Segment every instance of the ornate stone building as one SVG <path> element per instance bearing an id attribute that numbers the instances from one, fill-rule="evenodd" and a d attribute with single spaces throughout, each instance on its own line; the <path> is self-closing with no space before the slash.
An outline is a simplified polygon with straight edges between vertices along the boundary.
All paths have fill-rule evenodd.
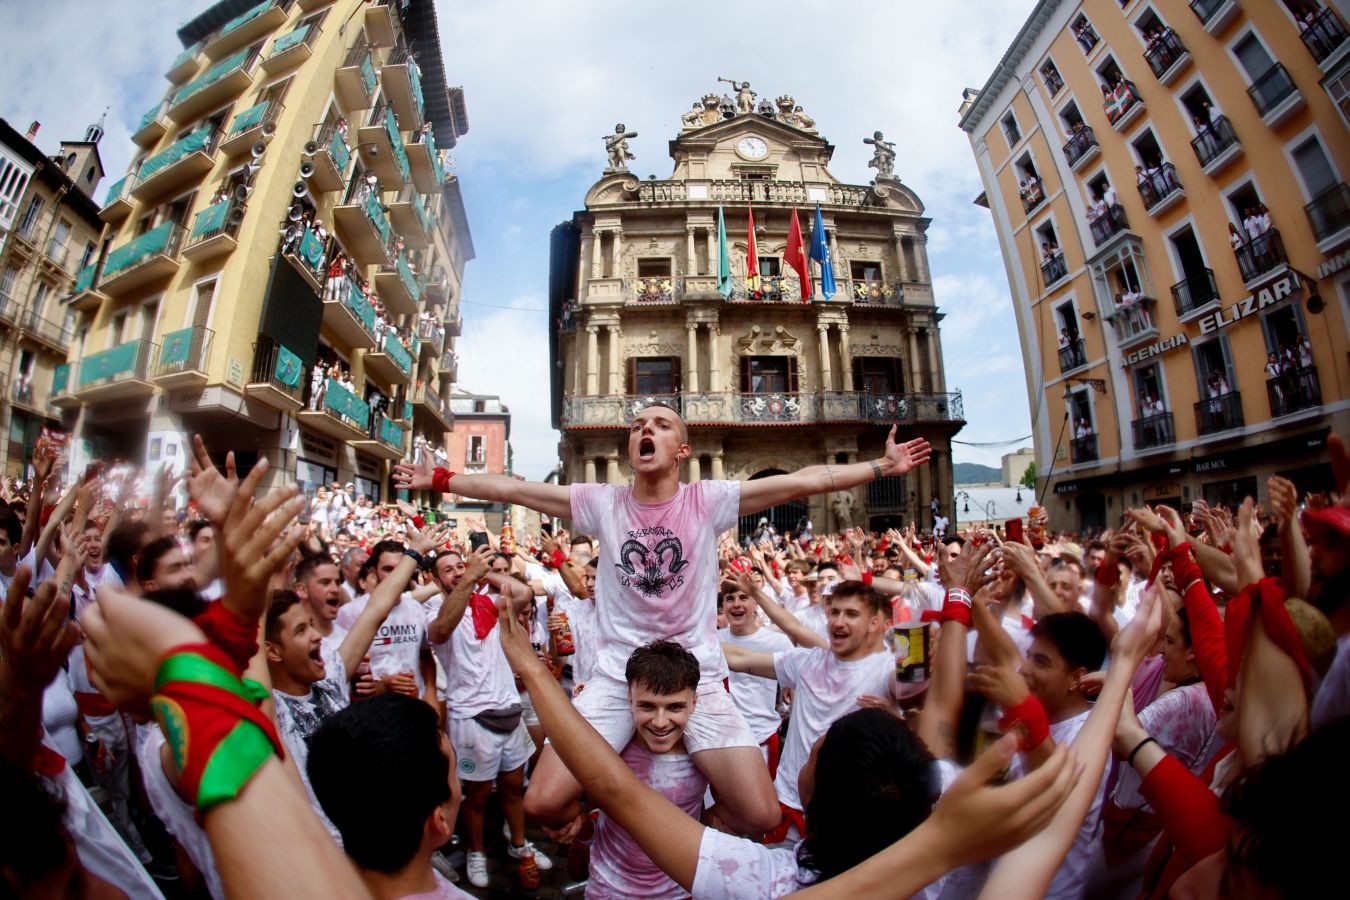
<path id="1" fill-rule="evenodd" d="M 758 101 L 748 84 L 734 84 L 735 98 L 708 94 L 683 115 L 683 130 L 669 145 L 675 169 L 666 180 L 641 179 L 627 170 L 630 133 L 621 124 L 605 142 L 609 166 L 587 193 L 583 209 L 553 231 L 550 306 L 555 325 L 552 378 L 554 424 L 562 430 L 563 481 L 626 480 L 626 425 L 636 411 L 657 399 L 679 408 L 690 427 L 692 448 L 685 476 L 750 479 L 820 463 L 851 462 L 879 455 L 890 423 L 899 423 L 901 436 L 925 436 L 934 446 L 933 464 L 906 478 L 885 479 L 854 491 L 776 508 L 769 515 L 780 530 L 810 518 L 818 531 L 850 523 L 874 527 L 917 518 L 930 525 L 929 500 L 936 495 L 950 517 L 952 492 L 950 438 L 964 425 L 960 394 L 947 392 L 926 248 L 927 219 L 920 199 L 893 174 L 894 146 L 878 133 L 870 140 L 877 177 L 870 185 L 843 184 L 827 169 L 834 149 L 791 97 Z M 799 276 L 785 261 L 791 218 L 795 209 L 808 248 L 817 206 L 821 214 L 836 292 L 823 296 L 820 265 L 809 262 L 812 296 L 804 301 Z M 719 210 L 724 220 L 730 277 L 719 278 Z M 749 213 L 753 212 L 758 287 L 749 272 Z"/>

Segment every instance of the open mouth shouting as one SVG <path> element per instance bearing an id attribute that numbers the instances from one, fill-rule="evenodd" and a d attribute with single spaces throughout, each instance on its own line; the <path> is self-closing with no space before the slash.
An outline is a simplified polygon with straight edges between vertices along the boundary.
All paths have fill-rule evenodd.
<path id="1" fill-rule="evenodd" d="M 639 459 L 646 461 L 654 458 L 656 454 L 656 447 L 654 441 L 649 437 L 643 437 L 640 441 L 638 447 L 638 453 Z"/>

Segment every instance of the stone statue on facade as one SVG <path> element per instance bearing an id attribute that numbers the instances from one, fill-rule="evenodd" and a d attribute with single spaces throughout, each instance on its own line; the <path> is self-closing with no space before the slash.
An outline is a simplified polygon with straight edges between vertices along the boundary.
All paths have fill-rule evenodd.
<path id="1" fill-rule="evenodd" d="M 760 100 L 756 108 L 756 112 L 760 115 L 770 118 L 775 118 L 775 112 L 774 104 L 766 98 Z"/>
<path id="2" fill-rule="evenodd" d="M 874 145 L 874 154 L 867 166 L 877 169 L 878 178 L 894 179 L 894 165 L 896 157 L 895 149 L 896 143 L 885 141 L 882 132 L 876 130 L 872 138 L 864 138 L 863 143 Z"/>
<path id="3" fill-rule="evenodd" d="M 615 126 L 614 134 L 603 136 L 608 159 L 608 165 L 605 169 L 606 173 L 628 171 L 627 162 L 636 158 L 629 150 L 627 139 L 637 137 L 638 133 L 627 131 L 624 124 L 620 123 Z"/>
<path id="4" fill-rule="evenodd" d="M 716 93 L 709 93 L 693 103 L 691 110 L 682 116 L 682 122 L 685 129 L 695 129 L 721 121 L 724 117 L 720 109 L 721 99 Z M 731 105 L 731 98 L 726 98 L 727 105 Z"/>
<path id="5" fill-rule="evenodd" d="M 802 130 L 812 132 L 816 132 L 816 123 L 814 119 L 804 113 L 803 108 L 799 105 L 794 108 L 793 115 L 796 121 L 796 127 Z"/>
<path id="6" fill-rule="evenodd" d="M 719 76 L 718 82 L 725 82 L 731 85 L 736 92 L 736 109 L 738 114 L 747 114 L 754 111 L 757 94 L 751 90 L 749 81 L 739 82 Z"/>
<path id="7" fill-rule="evenodd" d="M 836 491 L 832 499 L 831 504 L 836 521 L 836 530 L 842 531 L 853 527 L 853 510 L 855 503 L 855 499 L 852 493 L 848 491 Z"/>

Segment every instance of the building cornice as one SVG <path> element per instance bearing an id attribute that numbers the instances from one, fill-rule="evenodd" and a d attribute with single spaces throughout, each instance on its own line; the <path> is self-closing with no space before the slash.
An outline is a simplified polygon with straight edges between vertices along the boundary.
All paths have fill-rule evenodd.
<path id="1" fill-rule="evenodd" d="M 959 126 L 968 133 L 973 132 L 1007 83 L 1016 79 L 1016 69 L 1024 60 L 1051 17 L 1061 4 L 1061 0 L 1040 0 L 985 84 L 979 91 L 976 98 L 960 119 Z"/>

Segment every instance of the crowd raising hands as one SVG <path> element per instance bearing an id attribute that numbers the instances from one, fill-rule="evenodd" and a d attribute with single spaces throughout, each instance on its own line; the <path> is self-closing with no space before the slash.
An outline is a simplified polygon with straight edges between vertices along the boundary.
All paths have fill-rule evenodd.
<path id="1" fill-rule="evenodd" d="M 196 438 L 183 479 L 97 464 L 63 485 L 59 451 L 38 454 L 29 481 L 0 484 L 0 896 L 449 897 L 508 887 L 601 897 L 1110 897 L 1329 896 L 1340 830 L 1316 823 L 1307 799 L 1350 802 L 1344 755 L 1350 747 L 1350 459 L 1340 438 L 1329 440 L 1338 493 L 1305 495 L 1292 480 L 1272 476 L 1259 503 L 1128 508 L 1114 529 L 1092 536 L 996 528 L 934 534 L 920 527 L 818 533 L 808 520 L 735 531 L 738 519 L 795 499 L 847 490 L 928 463 L 927 443 L 888 438 L 879 459 L 748 482 L 678 481 L 687 446 L 677 414 L 657 405 L 637 414 L 630 440 L 633 486 L 539 484 L 449 472 L 422 461 L 398 466 L 398 485 L 533 507 L 547 527 L 525 535 L 470 520 L 467 540 L 408 505 L 363 501 L 349 486 L 273 487 L 266 459 L 246 471 Z"/>

